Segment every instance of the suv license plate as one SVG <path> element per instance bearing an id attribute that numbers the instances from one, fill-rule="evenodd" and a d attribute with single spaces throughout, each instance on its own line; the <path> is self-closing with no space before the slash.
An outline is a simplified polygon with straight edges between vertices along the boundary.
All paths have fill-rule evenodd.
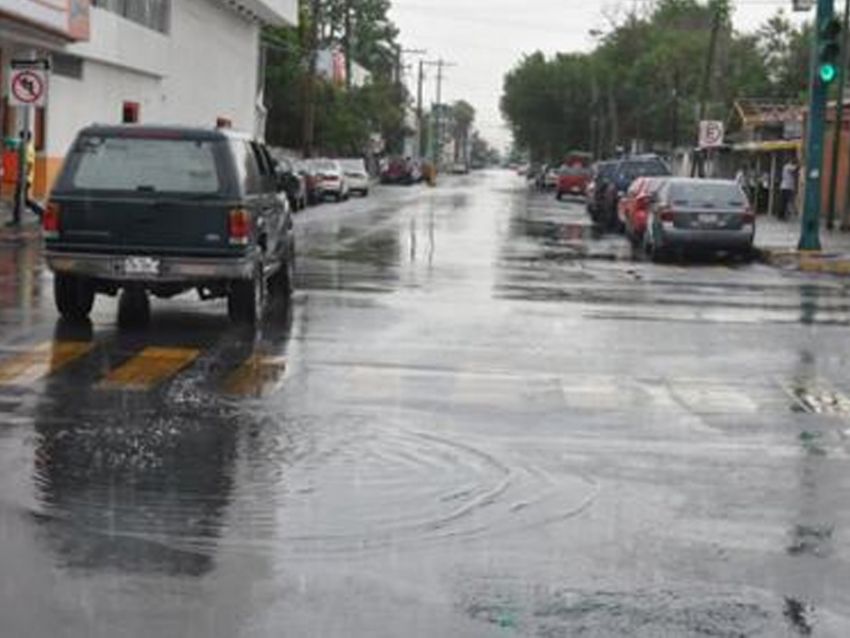
<path id="1" fill-rule="evenodd" d="M 128 275 L 158 275 L 160 270 L 160 260 L 147 257 L 129 257 L 124 260 L 124 272 Z"/>

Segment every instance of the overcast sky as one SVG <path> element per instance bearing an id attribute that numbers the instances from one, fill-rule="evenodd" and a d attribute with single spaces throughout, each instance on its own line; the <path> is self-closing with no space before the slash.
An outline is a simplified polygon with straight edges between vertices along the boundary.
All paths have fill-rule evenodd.
<path id="1" fill-rule="evenodd" d="M 616 12 L 616 8 L 644 4 L 650 0 L 474 0 L 393 0 L 392 17 L 401 30 L 401 40 L 406 48 L 428 49 L 428 59 L 443 58 L 458 65 L 447 70 L 443 90 L 443 100 L 448 102 L 463 98 L 473 104 L 477 110 L 477 126 L 486 139 L 502 148 L 510 141 L 510 135 L 501 118 L 498 107 L 503 76 L 524 54 L 539 50 L 548 53 L 589 50 L 594 45 L 588 30 L 610 28 L 604 13 Z M 792 0 L 734 0 L 736 29 L 751 31 L 780 8 L 790 11 Z M 436 85 L 436 68 L 429 68 L 425 88 L 425 104 L 435 101 Z M 408 84 L 415 95 L 417 56 L 407 54 L 404 61 L 412 67 L 407 71 Z"/>

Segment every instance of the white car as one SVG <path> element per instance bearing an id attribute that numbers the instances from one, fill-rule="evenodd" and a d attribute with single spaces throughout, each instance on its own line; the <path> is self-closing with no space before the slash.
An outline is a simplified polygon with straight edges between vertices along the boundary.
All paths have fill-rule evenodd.
<path id="1" fill-rule="evenodd" d="M 313 166 L 317 174 L 317 190 L 321 198 L 332 197 L 338 202 L 349 198 L 349 190 L 348 181 L 339 162 L 335 160 L 323 159 L 313 160 Z"/>
<path id="2" fill-rule="evenodd" d="M 365 197 L 369 195 L 370 185 L 370 179 L 363 159 L 343 159 L 338 161 L 342 167 L 349 192 L 353 193 L 357 193 Z"/>

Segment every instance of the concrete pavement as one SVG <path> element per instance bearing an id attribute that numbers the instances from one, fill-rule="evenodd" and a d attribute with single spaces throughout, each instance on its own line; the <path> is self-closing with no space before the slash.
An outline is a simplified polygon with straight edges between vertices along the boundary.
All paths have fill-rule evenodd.
<path id="1" fill-rule="evenodd" d="M 784 221 L 764 216 L 758 219 L 756 246 L 761 259 L 766 263 L 785 269 L 813 273 L 821 273 L 839 275 L 850 275 L 850 233 L 845 231 L 821 229 L 822 251 L 799 251 L 797 247 L 800 236 L 800 219 Z"/>
<path id="2" fill-rule="evenodd" d="M 151 326 L 129 332 L 116 327 L 116 301 L 99 297 L 90 324 L 70 327 L 57 320 L 37 242 L 0 242 L 0 616 L 3 636 L 359 637 L 598 636 L 850 636 L 850 513 L 845 506 L 850 483 L 850 291 L 842 280 L 723 260 L 657 265 L 633 258 L 622 237 L 595 235 L 580 204 L 529 194 L 522 180 L 498 170 L 442 180 L 438 188 L 376 188 L 372 198 L 312 208 L 297 216 L 298 288 L 290 307 L 274 308 L 256 333 L 230 326 L 223 302 L 201 303 L 193 294 L 154 303 Z"/>

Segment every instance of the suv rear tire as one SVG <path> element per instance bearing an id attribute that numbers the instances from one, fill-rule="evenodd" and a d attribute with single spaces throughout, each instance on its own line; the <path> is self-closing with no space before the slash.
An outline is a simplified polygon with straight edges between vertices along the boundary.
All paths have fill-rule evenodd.
<path id="1" fill-rule="evenodd" d="M 246 280 L 236 280 L 231 283 L 228 298 L 228 315 L 233 323 L 252 325 L 256 324 L 261 315 L 264 302 L 264 284 L 262 267 L 258 265 L 252 279 Z"/>
<path id="2" fill-rule="evenodd" d="M 91 282 L 84 278 L 73 275 L 57 273 L 54 277 L 54 298 L 57 309 L 64 318 L 71 321 L 82 321 L 88 317 L 92 309 L 95 298 L 95 291 Z"/>

